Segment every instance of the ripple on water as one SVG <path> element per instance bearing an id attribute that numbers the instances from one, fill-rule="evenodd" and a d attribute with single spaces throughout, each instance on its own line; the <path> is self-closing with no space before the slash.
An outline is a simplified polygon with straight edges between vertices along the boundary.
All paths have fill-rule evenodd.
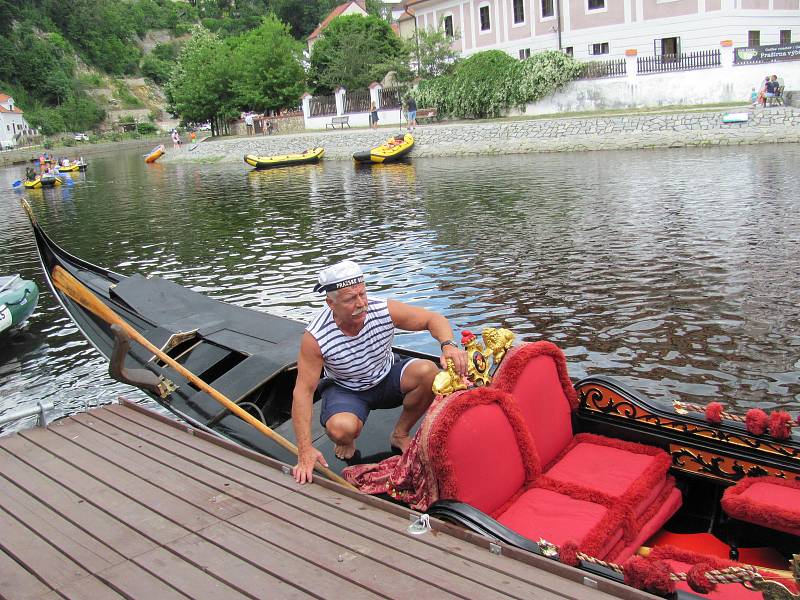
<path id="1" fill-rule="evenodd" d="M 572 378 L 604 373 L 656 399 L 702 402 L 715 398 L 739 407 L 800 407 L 800 293 L 797 289 L 800 221 L 794 200 L 800 181 L 796 167 L 800 148 L 784 144 L 780 156 L 766 156 L 756 148 L 677 150 L 432 159 L 365 169 L 335 161 L 295 168 L 251 173 L 240 165 L 145 165 L 135 153 L 95 160 L 76 186 L 26 195 L 47 231 L 69 251 L 96 264 L 122 272 L 158 275 L 236 305 L 308 321 L 321 304 L 312 290 L 317 271 L 330 262 L 350 257 L 364 264 L 371 293 L 391 297 L 443 312 L 457 329 L 505 325 L 526 340 L 551 339 L 566 351 Z M 0 414 L 33 400 L 53 399 L 64 414 L 123 393 L 143 401 L 144 395 L 107 379 L 105 366 L 44 289 L 39 307 L 26 330 L 5 341 L 0 350 Z M 0 170 L 0 195 L 8 219 L 0 234 L 0 256 L 6 270 L 43 282 L 25 216 L 17 206 L 20 194 L 8 191 L 18 172 Z M 437 346 L 424 334 L 398 334 L 399 343 L 433 353 Z M 763 195 L 765 181 L 776 193 Z"/>

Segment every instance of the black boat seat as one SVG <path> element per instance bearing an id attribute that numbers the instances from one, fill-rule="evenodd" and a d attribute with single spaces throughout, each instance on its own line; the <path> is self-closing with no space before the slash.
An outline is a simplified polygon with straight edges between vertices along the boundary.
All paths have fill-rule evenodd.
<path id="1" fill-rule="evenodd" d="M 278 372 L 272 358 L 261 355 L 254 355 L 248 357 L 237 365 L 212 381 L 206 382 L 234 403 L 238 403 L 262 385 L 273 375 Z M 220 408 L 208 410 L 211 415 L 225 410 L 207 393 L 201 391 L 195 393 L 189 398 L 189 402 L 199 404 L 203 406 L 217 406 Z"/>
<path id="2" fill-rule="evenodd" d="M 176 358 L 177 362 L 183 365 L 189 371 L 205 380 L 203 374 L 211 369 L 231 354 L 236 354 L 229 349 L 205 342 L 201 341 L 185 354 Z"/>

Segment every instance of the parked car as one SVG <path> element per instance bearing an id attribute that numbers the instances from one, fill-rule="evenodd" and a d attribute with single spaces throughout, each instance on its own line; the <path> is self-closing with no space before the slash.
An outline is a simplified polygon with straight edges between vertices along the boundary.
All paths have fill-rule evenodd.
<path id="1" fill-rule="evenodd" d="M 74 136 L 74 140 L 77 141 L 89 141 L 89 136 L 85 133 L 75 133 Z"/>
<path id="2" fill-rule="evenodd" d="M 201 131 L 210 131 L 211 129 L 211 124 L 209 123 L 205 123 L 201 125 L 200 125 L 198 129 Z"/>
<path id="3" fill-rule="evenodd" d="M 15 142 L 10 140 L 6 141 L 0 141 L 0 150 L 10 150 L 15 148 Z"/>

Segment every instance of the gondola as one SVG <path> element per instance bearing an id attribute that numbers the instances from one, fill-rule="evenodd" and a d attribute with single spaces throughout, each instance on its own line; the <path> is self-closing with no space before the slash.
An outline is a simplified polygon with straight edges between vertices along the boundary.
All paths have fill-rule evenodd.
<path id="1" fill-rule="evenodd" d="M 324 156 L 324 147 L 315 147 L 308 149 L 301 153 L 283 155 L 267 156 L 261 156 L 250 154 L 244 155 L 244 162 L 258 170 L 281 167 L 305 164 L 316 163 Z"/>
<path id="2" fill-rule="evenodd" d="M 358 442 L 361 457 L 345 469 L 319 424 L 316 400 L 313 438 L 332 468 L 367 492 L 378 494 L 492 539 L 584 569 L 588 578 L 605 577 L 670 597 L 728 599 L 789 598 L 768 595 L 770 586 L 796 586 L 788 561 L 800 548 L 800 435 L 787 413 L 752 411 L 741 417 L 712 401 L 706 406 L 650 401 L 611 378 L 595 375 L 572 384 L 563 352 L 547 341 L 513 344 L 506 330 L 486 332 L 483 345 L 465 333 L 461 339 L 470 356 L 472 387 L 449 371 L 442 371 L 434 386 L 439 394 L 421 424 L 410 450 L 394 456 L 386 445 L 398 412 L 376 411 Z M 148 340 L 286 438 L 293 439 L 290 412 L 302 323 L 219 302 L 158 277 L 126 276 L 90 264 L 58 247 L 39 226 L 25 201 L 48 285 L 80 330 L 108 361 L 112 377 L 139 387 L 172 412 L 198 428 L 218 434 L 292 465 L 294 456 L 221 407 L 205 392 L 198 391 L 177 371 L 133 341 L 128 349 L 105 322 L 74 301 L 54 274 L 66 272 Z M 794 562 L 794 574 L 800 577 L 800 563 Z M 714 576 L 734 583 L 714 583 Z M 632 590 L 629 598 L 645 598 Z"/>
<path id="3" fill-rule="evenodd" d="M 356 163 L 372 163 L 377 164 L 394 162 L 402 159 L 411 151 L 414 145 L 414 137 L 410 134 L 391 136 L 384 144 L 367 151 L 353 153 L 353 158 Z"/>

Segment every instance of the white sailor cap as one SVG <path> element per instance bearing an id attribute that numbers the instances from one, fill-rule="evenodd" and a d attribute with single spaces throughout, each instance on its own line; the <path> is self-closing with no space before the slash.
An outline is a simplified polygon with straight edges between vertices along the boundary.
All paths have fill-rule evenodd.
<path id="1" fill-rule="evenodd" d="M 345 260 L 323 269 L 319 274 L 318 281 L 314 288 L 314 292 L 329 292 L 359 284 L 364 282 L 364 277 L 363 272 L 359 265 L 349 260 Z"/>

